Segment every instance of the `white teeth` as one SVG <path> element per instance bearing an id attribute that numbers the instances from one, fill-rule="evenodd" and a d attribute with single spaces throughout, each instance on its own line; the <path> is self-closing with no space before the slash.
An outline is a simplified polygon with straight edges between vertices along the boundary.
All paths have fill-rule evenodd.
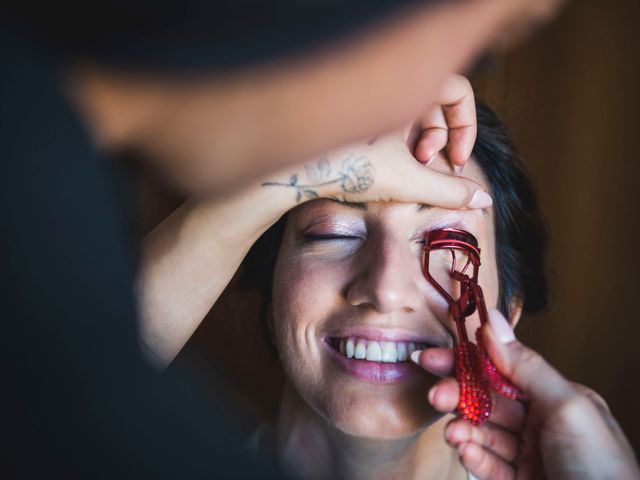
<path id="1" fill-rule="evenodd" d="M 397 355 L 396 342 L 385 342 L 382 351 L 382 362 L 395 362 L 398 360 Z"/>
<path id="2" fill-rule="evenodd" d="M 366 359 L 370 361 L 374 361 L 379 362 L 382 358 L 382 352 L 379 344 L 375 341 L 370 341 L 367 347 L 366 352 Z"/>
<path id="3" fill-rule="evenodd" d="M 381 342 L 359 338 L 342 338 L 336 340 L 334 344 L 336 348 L 340 353 L 348 358 L 353 358 L 361 360 L 365 359 L 369 361 L 389 363 L 406 362 L 415 350 L 426 348 L 426 344 L 417 344 L 413 342 L 397 342 L 387 341 Z"/>
<path id="4" fill-rule="evenodd" d="M 397 345 L 397 360 L 400 361 L 407 361 L 408 359 L 407 345 L 403 342 L 398 342 Z"/>
<path id="5" fill-rule="evenodd" d="M 346 343 L 346 348 L 345 346 L 346 352 L 346 356 L 349 358 L 353 358 L 355 349 L 354 340 L 351 338 L 349 338 Z"/>

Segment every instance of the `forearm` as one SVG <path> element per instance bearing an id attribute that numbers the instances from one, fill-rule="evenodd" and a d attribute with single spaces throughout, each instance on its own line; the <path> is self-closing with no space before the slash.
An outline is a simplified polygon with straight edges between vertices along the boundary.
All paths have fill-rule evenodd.
<path id="1" fill-rule="evenodd" d="M 400 128 L 407 122 L 423 114 L 428 109 L 451 72 L 464 71 L 506 28 L 520 2 L 509 0 L 491 0 L 487 2 L 468 1 L 422 8 L 408 17 L 401 17 L 385 25 L 325 53 L 298 60 L 288 66 L 279 64 L 258 69 L 251 75 L 226 84 L 216 99 L 220 107 L 216 126 L 222 130 L 217 145 L 219 157 L 240 159 L 219 174 L 229 174 L 232 169 L 238 178 L 265 175 L 274 163 L 288 164 L 349 142 L 365 140 L 372 136 Z M 244 104 L 249 98 L 254 107 L 246 117 L 235 117 L 229 114 L 235 105 Z M 260 157 L 261 163 L 252 162 Z"/>
<path id="2" fill-rule="evenodd" d="M 251 246 L 264 231 L 292 206 L 294 200 L 289 192 L 265 189 L 257 185 L 227 199 L 214 201 L 203 198 L 191 198 L 144 238 L 141 268 L 138 283 L 138 295 L 141 314 L 141 335 L 143 343 L 158 363 L 164 366 L 174 358 L 190 337 L 227 285 Z"/>
<path id="3" fill-rule="evenodd" d="M 225 199 L 218 198 L 192 197 L 147 235 L 143 241 L 141 270 L 138 280 L 138 295 L 141 314 L 141 335 L 143 344 L 157 363 L 164 366 L 173 359 L 188 340 L 226 287 L 254 242 L 288 210 L 305 201 L 320 197 L 338 197 L 342 191 L 344 162 L 355 152 L 363 152 L 364 146 L 351 146 L 295 168 L 284 170 Z"/>

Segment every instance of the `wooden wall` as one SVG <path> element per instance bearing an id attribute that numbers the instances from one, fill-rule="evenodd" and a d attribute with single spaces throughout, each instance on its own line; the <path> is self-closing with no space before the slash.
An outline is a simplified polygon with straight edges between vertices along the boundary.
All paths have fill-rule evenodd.
<path id="1" fill-rule="evenodd" d="M 549 261 L 552 291 L 550 309 L 523 324 L 525 337 L 569 378 L 592 387 L 604 397 L 638 451 L 640 447 L 640 417 L 636 412 L 640 390 L 640 295 L 638 237 L 640 229 L 640 3 L 636 0 L 580 0 L 572 3 L 556 22 L 522 47 L 506 55 L 499 55 L 495 68 L 475 81 L 478 96 L 485 98 L 500 112 L 512 129 L 537 183 L 541 205 L 549 224 L 551 237 Z"/>

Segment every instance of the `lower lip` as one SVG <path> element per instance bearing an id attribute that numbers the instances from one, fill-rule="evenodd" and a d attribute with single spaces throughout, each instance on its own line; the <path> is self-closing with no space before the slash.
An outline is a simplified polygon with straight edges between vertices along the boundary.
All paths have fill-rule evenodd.
<path id="1" fill-rule="evenodd" d="M 399 383 L 419 374 L 420 370 L 416 365 L 408 362 L 400 362 L 394 363 L 376 362 L 346 357 L 336 350 L 326 340 L 322 342 L 330 355 L 339 365 L 345 372 L 361 380 L 377 384 L 392 384 Z"/>

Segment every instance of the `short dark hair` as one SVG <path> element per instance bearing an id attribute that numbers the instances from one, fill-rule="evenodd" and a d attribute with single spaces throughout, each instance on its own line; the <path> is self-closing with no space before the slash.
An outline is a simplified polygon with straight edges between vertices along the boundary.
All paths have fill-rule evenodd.
<path id="1" fill-rule="evenodd" d="M 543 309 L 547 303 L 547 281 L 545 273 L 545 257 L 547 242 L 547 229 L 540 212 L 533 186 L 523 160 L 518 154 L 512 139 L 505 125 L 489 107 L 478 101 L 477 105 L 478 133 L 473 154 L 489 185 L 493 199 L 496 253 L 499 281 L 499 295 L 498 306 L 505 315 L 509 315 L 512 300 L 516 299 L 522 302 L 524 312 L 534 312 Z M 241 285 L 250 288 L 257 288 L 262 292 L 261 323 L 263 330 L 267 333 L 266 317 L 271 300 L 273 275 L 278 252 L 287 218 L 286 213 L 280 220 L 264 233 L 252 248 L 242 264 Z"/>
<path id="2" fill-rule="evenodd" d="M 478 124 L 478 134 L 473 154 L 489 185 L 493 199 L 496 253 L 500 288 L 499 307 L 506 316 L 509 312 L 511 302 L 515 297 L 523 302 L 523 312 L 536 312 L 546 307 L 548 298 L 548 288 L 545 270 L 545 260 L 547 245 L 547 228 L 539 209 L 535 191 L 524 162 L 518 153 L 508 129 L 495 113 L 487 106 L 479 103 L 477 108 Z"/>

